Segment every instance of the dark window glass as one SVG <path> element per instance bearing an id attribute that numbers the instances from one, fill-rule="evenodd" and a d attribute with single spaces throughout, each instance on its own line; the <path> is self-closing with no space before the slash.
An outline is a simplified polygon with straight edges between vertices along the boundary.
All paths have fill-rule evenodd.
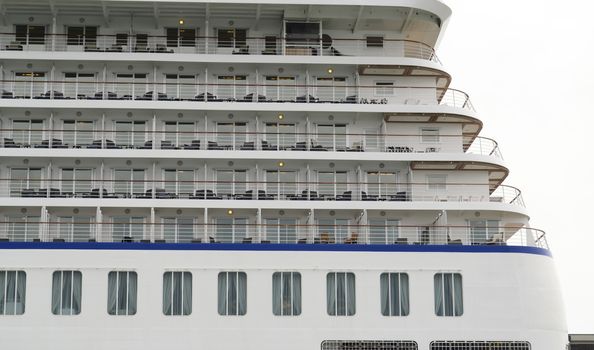
<path id="1" fill-rule="evenodd" d="M 178 28 L 166 28 L 166 36 L 167 46 L 170 47 L 177 47 L 178 45 Z"/>
<path id="2" fill-rule="evenodd" d="M 67 29 L 67 45 L 79 45 L 92 46 L 96 45 L 97 33 L 97 27 L 87 26 L 69 26 Z"/>
<path id="3" fill-rule="evenodd" d="M 186 47 L 194 47 L 195 45 L 196 30 L 194 29 L 179 29 L 180 45 Z"/>
<path id="4" fill-rule="evenodd" d="M 383 47 L 383 43 L 384 41 L 383 37 L 377 36 L 369 36 L 367 37 L 366 38 L 366 46 L 369 47 Z"/>
<path id="5" fill-rule="evenodd" d="M 139 47 L 146 47 L 148 44 L 148 35 L 146 34 L 136 34 L 136 46 Z"/>
<path id="6" fill-rule="evenodd" d="M 116 46 L 127 46 L 128 44 L 128 34 L 126 33 L 119 33 L 117 34 L 116 35 Z"/>
<path id="7" fill-rule="evenodd" d="M 218 47 L 242 48 L 247 46 L 247 31 L 244 29 L 219 29 L 217 33 L 218 33 Z"/>
<path id="8" fill-rule="evenodd" d="M 20 44 L 27 44 L 27 40 L 28 26 L 26 25 L 16 25 L 15 28 L 16 35 L 15 40 Z"/>

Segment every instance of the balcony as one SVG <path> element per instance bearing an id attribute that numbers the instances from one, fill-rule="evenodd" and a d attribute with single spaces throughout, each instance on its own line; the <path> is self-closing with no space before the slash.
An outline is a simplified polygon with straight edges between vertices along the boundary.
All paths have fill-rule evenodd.
<path id="1" fill-rule="evenodd" d="M 393 82 L 386 85 L 309 84 L 285 83 L 270 84 L 240 83 L 177 82 L 167 83 L 149 83 L 145 73 L 140 82 L 110 81 L 56 80 L 35 79 L 31 80 L 0 80 L 2 91 L 0 99 L 24 99 L 69 101 L 74 100 L 81 101 L 96 100 L 123 101 L 193 102 L 218 103 L 222 102 L 245 103 L 291 103 L 315 105 L 330 104 L 352 105 L 357 104 L 372 105 L 445 106 L 475 112 L 468 94 L 459 90 L 431 86 L 395 86 Z M 76 107 L 83 107 L 80 103 L 76 101 Z"/>
<path id="2" fill-rule="evenodd" d="M 178 36 L 172 38 L 165 35 L 138 35 L 120 34 L 72 37 L 65 34 L 46 34 L 34 37 L 22 36 L 15 33 L 1 33 L 0 38 L 0 51 L 57 52 L 86 52 L 91 54 L 102 53 L 111 53 L 177 54 L 232 55 L 272 55 L 295 56 L 328 56 L 397 57 L 419 59 L 441 64 L 432 47 L 419 41 L 381 38 L 381 41 L 369 44 L 367 39 L 341 38 L 332 38 L 328 35 L 304 42 L 297 42 L 275 36 L 257 37 L 247 37 L 241 40 L 233 38 L 227 40 L 214 37 L 200 37 L 182 38 Z"/>
<path id="3" fill-rule="evenodd" d="M 86 220 L 81 222 L 38 222 L 25 224 L 20 221 L 8 221 L 0 222 L 0 241 L 21 242 L 84 242 L 163 243 L 189 243 L 272 244 L 391 245 L 507 246 L 524 246 L 548 249 L 545 233 L 541 230 L 511 225 L 478 229 L 470 226 L 435 226 L 354 224 L 342 225 L 320 224 L 254 224 L 247 221 L 239 223 L 232 220 L 227 223 L 203 223 L 187 220 L 183 222 L 164 219 L 158 222 L 147 222 L 148 218 L 139 218 L 135 221 L 119 222 L 117 218 L 107 218 L 103 223 Z"/>
<path id="4" fill-rule="evenodd" d="M 456 203 L 485 202 L 509 204 L 525 207 L 520 190 L 512 186 L 502 185 L 495 187 L 488 183 L 454 183 L 450 182 L 428 183 L 407 182 L 401 183 L 391 181 L 379 182 L 318 181 L 276 181 L 246 181 L 220 180 L 216 181 L 170 180 L 95 180 L 51 179 L 47 180 L 31 179 L 0 179 L 0 196 L 5 197 L 36 198 L 128 199 L 166 199 L 217 200 L 296 201 L 330 201 L 349 202 L 354 201 L 377 202 L 452 202 Z M 283 173 L 273 172 L 274 177 L 283 176 L 297 178 L 297 172 L 287 172 Z M 347 173 L 341 174 L 347 179 Z M 373 175 L 379 180 L 380 175 Z"/>

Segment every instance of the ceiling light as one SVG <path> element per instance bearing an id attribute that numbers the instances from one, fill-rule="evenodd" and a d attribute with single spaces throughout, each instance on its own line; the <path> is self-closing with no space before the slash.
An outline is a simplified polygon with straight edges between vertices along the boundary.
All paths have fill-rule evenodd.
<path id="1" fill-rule="evenodd" d="M 179 24 L 182 25 L 185 23 L 184 20 L 185 19 L 179 19 Z"/>
<path id="2" fill-rule="evenodd" d="M 327 71 L 328 74 L 332 74 L 333 72 L 333 68 L 328 68 Z"/>
<path id="3" fill-rule="evenodd" d="M 227 212 L 228 215 L 233 215 L 233 209 L 228 209 Z"/>
<path id="4" fill-rule="evenodd" d="M 283 161 L 279 161 L 278 164 L 279 167 L 284 167 L 285 163 Z"/>
<path id="5" fill-rule="evenodd" d="M 278 117 L 279 120 L 281 120 L 285 117 L 284 116 L 283 114 L 279 114 Z"/>

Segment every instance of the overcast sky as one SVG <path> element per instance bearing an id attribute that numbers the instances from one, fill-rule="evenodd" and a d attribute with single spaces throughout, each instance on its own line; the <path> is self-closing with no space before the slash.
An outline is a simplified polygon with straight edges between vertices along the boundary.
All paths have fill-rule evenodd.
<path id="1" fill-rule="evenodd" d="M 588 218 L 594 218 L 594 114 L 592 110 L 594 98 L 594 27 L 592 21 L 594 2 L 587 0 L 566 0 L 561 3 L 548 0 L 506 0 L 490 1 L 444 0 L 452 8 L 453 14 L 437 52 L 453 79 L 452 86 L 468 93 L 484 124 L 482 136 L 491 137 L 498 141 L 510 171 L 506 183 L 521 188 L 531 216 L 531 226 L 546 231 L 549 244 L 553 252 L 563 290 L 570 333 L 594 333 L 594 229 Z"/>

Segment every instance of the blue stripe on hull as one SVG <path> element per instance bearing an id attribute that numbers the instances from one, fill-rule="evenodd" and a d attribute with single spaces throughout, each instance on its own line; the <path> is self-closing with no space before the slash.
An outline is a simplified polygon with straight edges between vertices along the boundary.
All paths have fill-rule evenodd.
<path id="1" fill-rule="evenodd" d="M 518 253 L 542 255 L 552 257 L 551 251 L 537 247 L 482 245 L 473 246 L 453 245 L 375 245 L 341 244 L 275 244 L 211 243 L 207 244 L 197 243 L 121 243 L 79 242 L 0 242 L 0 249 L 15 249 L 54 250 L 58 249 L 73 250 L 143 250 L 199 251 L 203 250 L 210 251 L 308 251 L 315 252 L 319 251 L 338 252 L 432 252 L 455 253 Z"/>

